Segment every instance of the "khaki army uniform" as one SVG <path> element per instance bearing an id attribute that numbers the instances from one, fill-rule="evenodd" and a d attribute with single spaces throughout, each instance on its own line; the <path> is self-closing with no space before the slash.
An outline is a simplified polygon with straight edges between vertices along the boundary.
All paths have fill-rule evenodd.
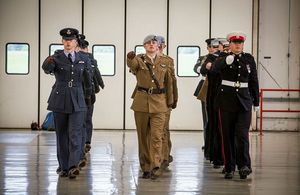
<path id="1" fill-rule="evenodd" d="M 164 57 L 164 63 L 169 64 L 169 67 L 172 79 L 173 95 L 174 102 L 171 109 L 170 107 L 166 113 L 166 119 L 164 128 L 163 141 L 163 150 L 162 154 L 163 158 L 166 162 L 169 162 L 169 158 L 171 150 L 172 144 L 170 137 L 169 124 L 172 107 L 173 109 L 176 107 L 178 99 L 178 93 L 177 82 L 175 74 L 174 62 L 173 58 L 169 57 L 168 55 L 162 54 L 160 55 Z"/>
<path id="2" fill-rule="evenodd" d="M 162 160 L 162 143 L 163 131 L 165 123 L 166 112 L 168 111 L 170 106 L 174 103 L 173 94 L 172 78 L 170 73 L 169 66 L 164 59 L 164 57 L 157 55 L 153 63 L 148 56 L 144 54 L 140 54 L 132 59 L 127 59 L 127 64 L 131 72 L 136 76 L 137 82 L 137 88 L 131 108 L 135 113 L 135 119 L 138 136 L 139 152 L 139 159 L 141 168 L 143 172 L 151 171 L 153 168 L 160 167 Z M 145 62 L 149 63 L 152 70 L 159 84 L 161 90 L 158 89 L 155 83 Z"/>

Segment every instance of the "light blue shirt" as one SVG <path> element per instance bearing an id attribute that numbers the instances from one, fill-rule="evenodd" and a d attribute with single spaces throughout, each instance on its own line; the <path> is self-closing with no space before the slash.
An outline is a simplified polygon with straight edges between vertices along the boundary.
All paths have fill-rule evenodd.
<path id="1" fill-rule="evenodd" d="M 75 52 L 73 51 L 70 53 L 71 55 L 72 62 L 76 61 L 75 60 Z M 68 59 L 68 55 L 69 53 L 64 50 L 64 53 Z"/>

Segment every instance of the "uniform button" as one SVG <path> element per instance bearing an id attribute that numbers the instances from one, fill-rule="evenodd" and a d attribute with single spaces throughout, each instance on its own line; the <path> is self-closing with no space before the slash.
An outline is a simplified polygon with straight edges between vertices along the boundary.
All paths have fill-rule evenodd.
<path id="1" fill-rule="evenodd" d="M 223 88 L 220 90 L 223 91 Z"/>
<path id="2" fill-rule="evenodd" d="M 232 66 L 229 67 L 232 68 Z"/>
<path id="3" fill-rule="evenodd" d="M 153 70 L 155 67 L 156 66 L 153 66 Z"/>
<path id="4" fill-rule="evenodd" d="M 58 92 L 55 93 L 58 94 Z"/>
<path id="5" fill-rule="evenodd" d="M 73 79 L 70 80 L 73 81 Z"/>
<path id="6" fill-rule="evenodd" d="M 236 89 L 237 93 L 239 90 L 240 89 Z"/>
<path id="7" fill-rule="evenodd" d="M 239 59 L 236 60 L 239 61 Z"/>
<path id="8" fill-rule="evenodd" d="M 154 82 L 154 80 L 151 81 Z"/>
<path id="9" fill-rule="evenodd" d="M 71 74 L 74 74 L 74 72 L 71 72 Z"/>
<path id="10" fill-rule="evenodd" d="M 71 66 L 72 67 L 74 67 L 73 63 Z"/>
<path id="11" fill-rule="evenodd" d="M 238 68 L 241 68 L 241 66 L 238 66 Z"/>
<path id="12" fill-rule="evenodd" d="M 237 75 L 240 76 L 240 74 Z"/>

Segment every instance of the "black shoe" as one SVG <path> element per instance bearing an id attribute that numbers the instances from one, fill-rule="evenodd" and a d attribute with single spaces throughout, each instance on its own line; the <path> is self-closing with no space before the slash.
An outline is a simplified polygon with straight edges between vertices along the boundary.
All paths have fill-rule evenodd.
<path id="1" fill-rule="evenodd" d="M 91 146 L 88 142 L 86 145 L 85 143 L 85 150 L 84 148 L 85 152 L 86 153 L 87 153 L 91 150 Z"/>
<path id="2" fill-rule="evenodd" d="M 143 172 L 142 178 L 147 179 L 149 179 L 151 177 L 151 173 L 148 171 L 144 171 L 146 172 Z"/>
<path id="3" fill-rule="evenodd" d="M 69 180 L 70 179 L 75 179 L 78 174 L 79 176 L 79 169 L 75 167 L 76 168 L 71 168 L 68 173 Z"/>
<path id="4" fill-rule="evenodd" d="M 68 173 L 65 169 L 63 172 L 62 170 L 59 174 L 60 177 L 68 177 Z"/>
<path id="5" fill-rule="evenodd" d="M 158 167 L 154 167 L 156 168 L 152 169 L 151 174 L 151 179 L 154 180 L 158 178 L 162 173 L 161 169 Z"/>
<path id="6" fill-rule="evenodd" d="M 56 173 L 59 174 L 60 174 L 61 170 L 62 171 L 60 167 L 59 166 L 56 170 Z"/>
<path id="7" fill-rule="evenodd" d="M 224 174 L 226 173 L 225 168 L 226 167 L 223 168 L 221 173 Z"/>
<path id="8" fill-rule="evenodd" d="M 214 169 L 218 169 L 221 168 L 221 165 L 214 164 L 213 167 Z"/>
<path id="9" fill-rule="evenodd" d="M 169 160 L 168 158 L 169 163 L 173 162 L 173 156 L 171 155 L 169 155 Z"/>
<path id="10" fill-rule="evenodd" d="M 245 166 L 243 167 L 239 170 L 240 178 L 241 179 L 246 179 L 248 175 L 253 171 L 246 166 Z"/>
<path id="11" fill-rule="evenodd" d="M 161 165 L 161 169 L 164 170 L 169 166 L 169 162 L 166 160 L 164 160 Z"/>
<path id="12" fill-rule="evenodd" d="M 82 167 L 86 166 L 86 164 L 87 164 L 85 159 L 81 159 L 83 160 L 80 160 L 78 166 L 80 168 L 84 168 Z"/>
<path id="13" fill-rule="evenodd" d="M 234 172 L 232 171 L 230 172 L 225 172 L 224 178 L 227 179 L 232 179 L 233 178 Z"/>

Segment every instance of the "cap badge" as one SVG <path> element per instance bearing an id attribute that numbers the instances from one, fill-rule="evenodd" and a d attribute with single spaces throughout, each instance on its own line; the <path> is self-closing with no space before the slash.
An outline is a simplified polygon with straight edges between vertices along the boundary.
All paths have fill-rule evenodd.
<path id="1" fill-rule="evenodd" d="M 71 34 L 71 32 L 69 28 L 66 33 L 69 35 Z"/>

